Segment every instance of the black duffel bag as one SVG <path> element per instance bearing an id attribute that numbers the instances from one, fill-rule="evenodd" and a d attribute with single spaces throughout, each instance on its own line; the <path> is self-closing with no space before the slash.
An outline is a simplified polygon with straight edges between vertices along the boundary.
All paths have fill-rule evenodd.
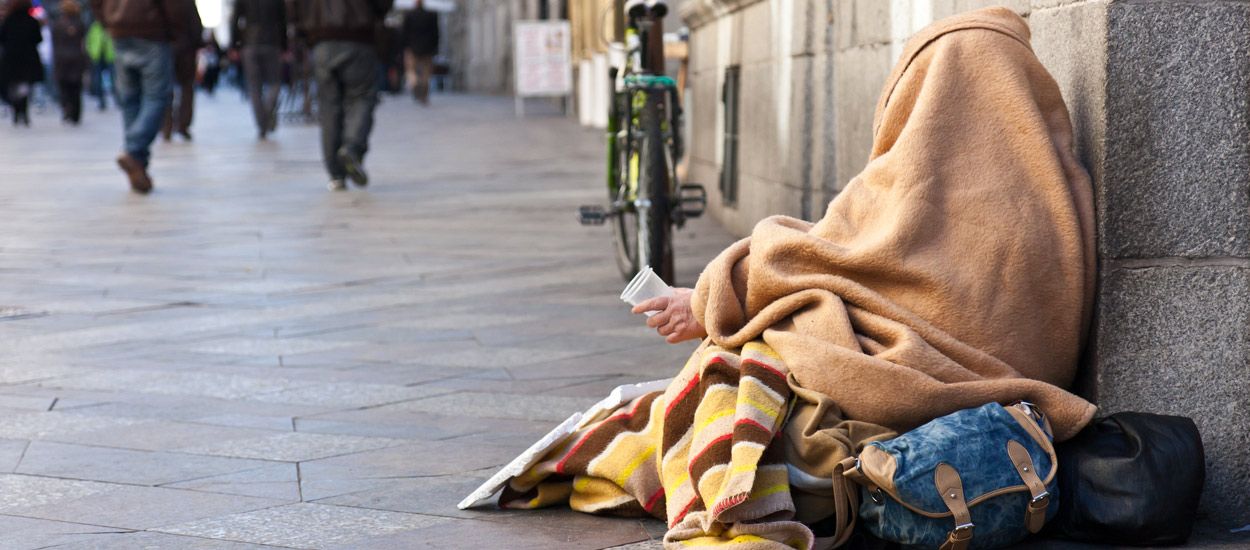
<path id="1" fill-rule="evenodd" d="M 1123 411 L 1094 421 L 1071 440 L 1058 444 L 1060 501 L 1059 513 L 1049 524 L 1049 535 L 1085 542 L 1125 545 L 1169 545 L 1185 543 L 1192 529 L 1205 477 L 1205 461 L 1201 437 L 1194 422 L 1190 418 Z"/>

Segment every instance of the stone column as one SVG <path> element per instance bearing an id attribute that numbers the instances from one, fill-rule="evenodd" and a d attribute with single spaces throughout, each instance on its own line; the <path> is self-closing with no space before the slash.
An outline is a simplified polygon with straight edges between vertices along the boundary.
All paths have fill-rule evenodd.
<path id="1" fill-rule="evenodd" d="M 1092 346 L 1082 390 L 1097 402 L 1105 414 L 1126 409 L 1192 416 L 1203 434 L 1208 476 L 1201 510 L 1218 526 L 1233 527 L 1250 523 L 1250 325 L 1250 1 L 1169 2 L 1146 0 L 1082 1 L 1034 0 L 1030 16 L 1036 50 L 1061 83 L 1077 123 L 1080 151 L 1095 180 L 1099 233 L 1100 285 Z"/>

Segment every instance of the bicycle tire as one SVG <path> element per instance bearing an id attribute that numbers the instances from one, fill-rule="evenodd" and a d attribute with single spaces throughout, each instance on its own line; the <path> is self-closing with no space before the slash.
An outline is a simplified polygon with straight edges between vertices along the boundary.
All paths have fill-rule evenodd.
<path id="1" fill-rule="evenodd" d="M 625 281 L 631 280 L 640 269 L 637 244 L 638 226 L 637 214 L 633 202 L 636 197 L 631 188 L 633 150 L 632 149 L 633 131 L 631 120 L 628 115 L 629 95 L 621 94 L 613 98 L 617 103 L 614 113 L 618 116 L 610 123 L 609 132 L 613 156 L 611 160 L 615 165 L 612 175 L 615 185 L 609 188 L 609 200 L 617 212 L 612 221 L 615 257 L 619 271 Z M 625 101 L 625 107 L 619 104 Z"/>
<path id="2" fill-rule="evenodd" d="M 640 117 L 641 143 L 639 149 L 639 178 L 638 191 L 640 202 L 645 206 L 638 208 L 638 266 L 649 265 L 666 283 L 674 284 L 674 265 L 672 247 L 672 223 L 670 218 L 669 169 L 662 127 L 662 109 L 664 98 L 659 94 L 649 92 Z"/>

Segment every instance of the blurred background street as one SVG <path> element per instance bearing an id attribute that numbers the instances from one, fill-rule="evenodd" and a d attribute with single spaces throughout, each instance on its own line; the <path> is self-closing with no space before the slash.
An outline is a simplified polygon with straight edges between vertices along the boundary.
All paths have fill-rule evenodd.
<path id="1" fill-rule="evenodd" d="M 672 376 L 693 345 L 668 346 L 615 298 L 624 285 L 612 260 L 611 231 L 575 223 L 576 205 L 602 201 L 602 134 L 556 115 L 516 119 L 509 98 L 437 94 L 433 109 L 420 109 L 406 96 L 382 102 L 367 164 L 373 180 L 366 190 L 326 192 L 314 125 L 282 124 L 271 141 L 255 142 L 247 106 L 230 92 L 199 100 L 194 142 L 157 143 L 152 170 L 157 189 L 147 198 L 129 193 L 111 161 L 118 145 L 117 113 L 88 110 L 81 128 L 59 126 L 54 112 L 35 113 L 33 128 L 0 132 L 0 258 L 0 528 L 3 548 L 602 548 L 648 541 L 662 536 L 663 523 L 583 515 L 564 509 L 540 512 L 457 511 L 456 502 L 565 416 L 596 401 L 615 385 Z M 702 218 L 676 235 L 678 283 L 692 285 L 702 265 L 732 240 L 714 222 Z"/>

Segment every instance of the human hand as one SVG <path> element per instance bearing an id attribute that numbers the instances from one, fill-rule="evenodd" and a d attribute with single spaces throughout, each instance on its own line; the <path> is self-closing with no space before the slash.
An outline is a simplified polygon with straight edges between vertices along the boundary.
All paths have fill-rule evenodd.
<path id="1" fill-rule="evenodd" d="M 673 344 L 688 340 L 704 338 L 707 334 L 704 328 L 695 319 L 691 306 L 692 289 L 686 288 L 674 288 L 673 296 L 668 296 L 653 298 L 640 303 L 633 308 L 632 312 L 636 314 L 652 311 L 659 312 L 646 320 L 647 327 L 655 328 L 660 335 L 665 337 L 668 343 Z"/>

